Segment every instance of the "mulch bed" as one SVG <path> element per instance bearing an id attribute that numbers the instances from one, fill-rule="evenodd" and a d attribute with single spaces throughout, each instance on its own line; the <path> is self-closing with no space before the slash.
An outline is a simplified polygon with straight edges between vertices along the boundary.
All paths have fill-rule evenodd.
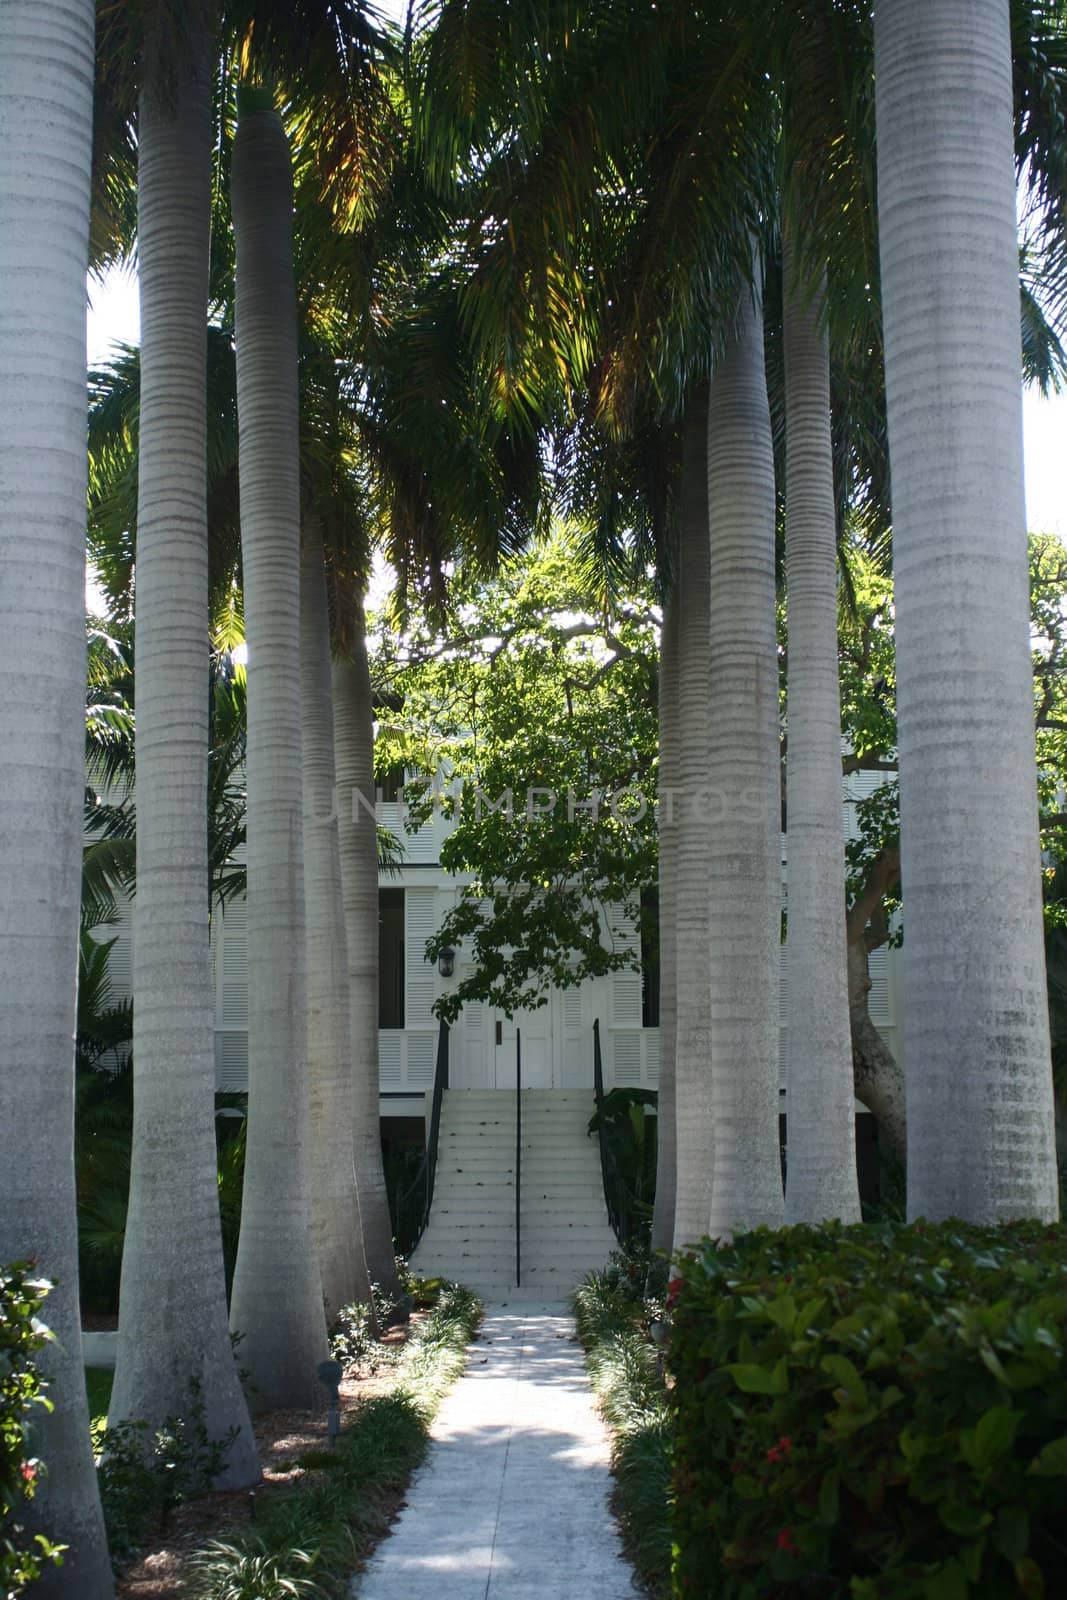
<path id="1" fill-rule="evenodd" d="M 308 1472 L 296 1463 L 303 1453 L 328 1446 L 326 1407 L 320 1411 L 275 1411 L 252 1418 L 264 1477 L 254 1490 L 227 1491 L 203 1496 L 178 1507 L 145 1550 L 123 1568 L 116 1582 L 117 1600 L 181 1600 L 189 1562 L 206 1541 L 231 1535 L 250 1525 L 263 1499 L 306 1477 Z M 394 1369 L 384 1366 L 375 1372 L 362 1368 L 350 1371 L 340 1386 L 341 1427 L 351 1422 L 365 1401 L 390 1391 L 394 1383 Z M 386 1329 L 381 1342 L 395 1351 L 405 1343 L 410 1329 L 426 1314 L 415 1312 L 409 1325 Z M 405 1503 L 399 1492 L 393 1505 L 386 1501 L 385 1510 L 391 1521 Z"/>

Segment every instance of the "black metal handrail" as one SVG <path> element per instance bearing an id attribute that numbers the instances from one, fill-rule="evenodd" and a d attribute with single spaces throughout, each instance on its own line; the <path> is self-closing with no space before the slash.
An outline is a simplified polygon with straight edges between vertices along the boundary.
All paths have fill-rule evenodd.
<path id="1" fill-rule="evenodd" d="M 610 1224 L 618 1240 L 622 1240 L 622 1222 L 615 1203 L 615 1197 L 618 1175 L 608 1142 L 604 1104 L 603 1071 L 599 1019 L 595 1019 L 593 1025 L 594 1061 L 594 1085 L 598 1138 L 604 1196 Z"/>
<path id="2" fill-rule="evenodd" d="M 449 1059 L 449 1026 L 442 1020 L 440 1024 L 428 1131 L 422 1160 L 411 1184 L 401 1199 L 402 1207 L 422 1185 L 423 1191 L 422 1209 L 412 1249 L 416 1247 L 428 1223 L 433 1199 L 438 1149 L 441 1111 L 444 1090 L 448 1087 Z"/>
<path id="3" fill-rule="evenodd" d="M 516 1287 L 521 1287 L 521 1164 L 522 1142 L 521 1059 L 521 1031 L 516 1027 L 516 1148 L 515 1171 L 515 1281 Z"/>

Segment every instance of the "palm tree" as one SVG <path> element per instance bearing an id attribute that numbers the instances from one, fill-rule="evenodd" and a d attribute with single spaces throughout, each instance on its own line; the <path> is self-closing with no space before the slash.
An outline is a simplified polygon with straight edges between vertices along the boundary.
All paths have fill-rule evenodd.
<path id="1" fill-rule="evenodd" d="M 778 995 L 781 887 L 778 670 L 775 616 L 775 479 L 764 357 L 760 257 L 756 253 L 753 291 L 743 290 L 733 333 L 711 379 L 708 412 L 708 516 L 710 547 L 709 767 L 709 940 L 713 1065 L 714 1168 L 709 1233 L 718 1237 L 761 1225 L 780 1225 L 783 1211 L 779 1148 Z"/>
<path id="2" fill-rule="evenodd" d="M 677 636 L 678 594 L 673 585 L 664 596 L 658 681 L 659 744 L 658 763 L 659 810 L 658 815 L 659 885 L 658 905 L 659 993 L 659 1068 L 658 1081 L 656 1186 L 651 1238 L 652 1250 L 669 1252 L 673 1247 L 677 1166 L 676 1075 L 677 974 L 676 911 L 678 888 L 678 821 L 676 813 L 678 778 L 678 640 Z"/>
<path id="3" fill-rule="evenodd" d="M 787 1221 L 860 1220 L 855 1154 L 853 1067 L 849 1010 L 845 921 L 845 871 L 840 772 L 841 722 L 837 648 L 836 521 L 830 417 L 830 367 L 824 274 L 805 284 L 791 230 L 786 226 L 784 256 L 784 349 L 787 429 L 786 554 L 788 624 L 787 750 L 788 884 L 787 954 L 789 981 L 788 1040 L 788 1153 L 786 1211 Z"/>
<path id="4" fill-rule="evenodd" d="M 300 496 L 297 325 L 292 259 L 292 181 L 288 139 L 268 91 L 242 89 L 232 164 L 232 201 L 237 257 L 236 329 L 242 543 L 248 661 L 248 742 L 249 1112 L 241 1233 L 233 1282 L 231 1323 L 244 1340 L 241 1352 L 262 1407 L 309 1405 L 315 1393 L 316 1368 L 327 1348 L 320 1275 L 312 1236 L 307 1093 L 299 646 L 299 556 Z"/>
<path id="5" fill-rule="evenodd" d="M 678 504 L 678 556 L 672 594 L 675 613 L 676 736 L 674 818 L 676 875 L 673 912 L 674 972 L 663 961 L 660 972 L 675 984 L 676 1184 L 673 1239 L 675 1251 L 692 1244 L 707 1233 L 713 1181 L 714 1132 L 712 1118 L 712 1026 L 708 961 L 708 892 L 710 836 L 708 822 L 708 704 L 710 684 L 708 493 L 706 391 L 702 386 L 691 398 L 683 425 Z"/>
<path id="6" fill-rule="evenodd" d="M 46 1570 L 37 1592 L 104 1600 L 114 1592 L 90 1446 L 80 1338 L 73 1154 L 73 1060 L 84 788 L 85 276 L 88 257 L 94 22 L 91 0 L 10 0 L 0 11 L 0 335 L 5 353 L 0 384 L 4 422 L 0 440 L 0 607 L 6 641 L 33 669 L 0 712 L 5 768 L 0 854 L 0 1140 L 0 1258 L 35 1258 L 41 1272 L 57 1282 L 47 1309 L 57 1337 L 43 1359 L 55 1409 L 41 1422 L 36 1447 L 49 1473 L 31 1509 L 38 1528 L 69 1546 L 63 1568 Z"/>
<path id="7" fill-rule="evenodd" d="M 907 906 L 904 970 L 910 1214 L 988 1220 L 1058 1214 L 1053 1109 L 1042 927 L 1021 442 L 1019 295 L 1012 138 L 1012 67 L 1008 0 L 879 0 L 875 24 L 880 239 L 894 528 L 903 887 Z"/>
<path id="8" fill-rule="evenodd" d="M 305 511 L 301 557 L 301 676 L 302 682 L 305 879 L 308 973 L 308 1056 L 313 1167 L 313 1217 L 324 1298 L 333 1314 L 352 1301 L 371 1302 L 355 1161 L 356 1138 L 363 1153 L 363 1130 L 354 1131 L 354 1109 L 366 1116 L 365 1096 L 355 1084 L 349 1009 L 349 970 L 337 822 L 329 618 L 321 525 L 315 511 Z M 372 1128 L 377 1129 L 377 1084 Z M 393 1259 L 389 1226 L 384 1235 Z"/>
<path id="9" fill-rule="evenodd" d="M 377 834 L 374 823 L 373 710 L 362 599 L 339 600 L 339 647 L 332 666 L 340 861 L 348 968 L 356 1176 L 363 1227 L 367 1270 L 372 1280 L 392 1294 L 399 1290 L 379 1131 L 379 903 Z"/>
<path id="10" fill-rule="evenodd" d="M 146 37 L 138 127 L 138 223 L 141 330 L 138 465 L 136 628 L 137 875 L 134 908 L 134 1118 L 129 1205 L 123 1254 L 118 1351 L 110 1413 L 115 1421 L 142 1419 L 154 1424 L 187 1410 L 195 1388 L 211 1435 L 236 1433 L 218 1483 L 235 1488 L 259 1478 L 256 1446 L 230 1346 L 217 1186 L 214 1117 L 214 990 L 209 938 L 207 803 L 208 781 L 208 580 L 206 340 L 212 160 L 211 139 L 212 42 L 205 15 L 194 10 L 175 31 L 158 18 Z"/>
<path id="11" fill-rule="evenodd" d="M 474 199 L 485 212 L 469 283 L 469 318 L 499 379 L 501 399 L 521 411 L 569 403 L 569 388 L 591 387 L 598 420 L 625 436 L 645 408 L 692 419 L 692 394 L 711 368 L 751 259 L 751 235 L 769 208 L 773 118 L 758 38 L 740 31 L 738 13 L 671 3 L 654 10 L 622 4 L 596 9 L 579 29 L 559 7 L 500 8 L 458 1 L 441 6 L 441 22 L 428 50 L 428 86 L 421 109 L 434 169 L 446 171 L 467 139 L 473 144 Z M 711 1114 L 719 1077 L 717 1025 L 708 1008 L 706 711 L 708 694 L 707 519 L 702 440 L 685 448 L 678 575 L 678 792 L 692 816 L 679 816 L 676 940 L 677 1195 L 674 1240 L 681 1247 L 707 1232 L 718 1135 Z M 774 1213 L 756 1191 L 773 1192 L 777 1169 L 777 1081 L 772 1124 L 762 1099 L 753 1192 L 741 1194 L 729 1220 Z M 759 1022 L 727 1064 L 727 1083 L 747 1072 L 746 1050 L 760 1032 L 760 1075 L 769 1039 L 777 1055 L 777 980 L 767 980 L 766 919 L 760 930 Z M 770 605 L 761 593 L 760 648 L 765 651 L 768 618 L 773 683 L 773 469 L 763 456 L 755 468 L 757 496 L 772 482 Z M 765 714 L 755 738 L 765 817 L 778 816 L 777 765 L 767 766 Z M 737 475 L 724 489 L 739 531 L 745 519 Z M 742 670 L 751 660 L 750 644 L 727 631 Z M 768 443 L 765 390 L 759 444 Z M 730 388 L 722 380 L 718 397 L 725 408 Z M 745 847 L 756 860 L 760 846 L 753 837 Z M 758 539 L 765 536 L 760 498 Z"/>

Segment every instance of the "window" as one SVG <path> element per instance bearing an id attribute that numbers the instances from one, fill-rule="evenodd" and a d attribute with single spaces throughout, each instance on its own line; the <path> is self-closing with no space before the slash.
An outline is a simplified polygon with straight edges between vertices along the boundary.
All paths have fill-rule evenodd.
<path id="1" fill-rule="evenodd" d="M 405 1025 L 405 897 L 404 889 L 379 889 L 379 1028 L 384 1029 L 402 1029 Z"/>
<path id="2" fill-rule="evenodd" d="M 378 779 L 378 796 L 383 803 L 402 801 L 404 797 L 403 792 L 406 779 L 406 768 L 401 764 L 388 768 Z"/>
<path id="3" fill-rule="evenodd" d="M 647 887 L 641 890 L 640 913 L 642 999 L 642 1026 L 648 1028 L 658 1028 L 660 1024 L 659 904 L 657 887 Z"/>

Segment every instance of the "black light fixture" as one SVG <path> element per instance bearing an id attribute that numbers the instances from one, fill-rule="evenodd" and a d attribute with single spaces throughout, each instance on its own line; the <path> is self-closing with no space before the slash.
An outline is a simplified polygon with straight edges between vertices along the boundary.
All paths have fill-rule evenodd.
<path id="1" fill-rule="evenodd" d="M 445 978 L 451 977 L 454 971 L 455 951 L 452 946 L 445 946 L 440 950 L 438 960 L 438 969 L 441 976 Z"/>
<path id="2" fill-rule="evenodd" d="M 318 1364 L 316 1369 L 319 1380 L 327 1390 L 329 1395 L 329 1407 L 327 1417 L 327 1429 L 329 1446 L 333 1449 L 340 1431 L 339 1402 L 339 1386 L 344 1374 L 343 1364 L 334 1360 L 327 1360 Z"/>

